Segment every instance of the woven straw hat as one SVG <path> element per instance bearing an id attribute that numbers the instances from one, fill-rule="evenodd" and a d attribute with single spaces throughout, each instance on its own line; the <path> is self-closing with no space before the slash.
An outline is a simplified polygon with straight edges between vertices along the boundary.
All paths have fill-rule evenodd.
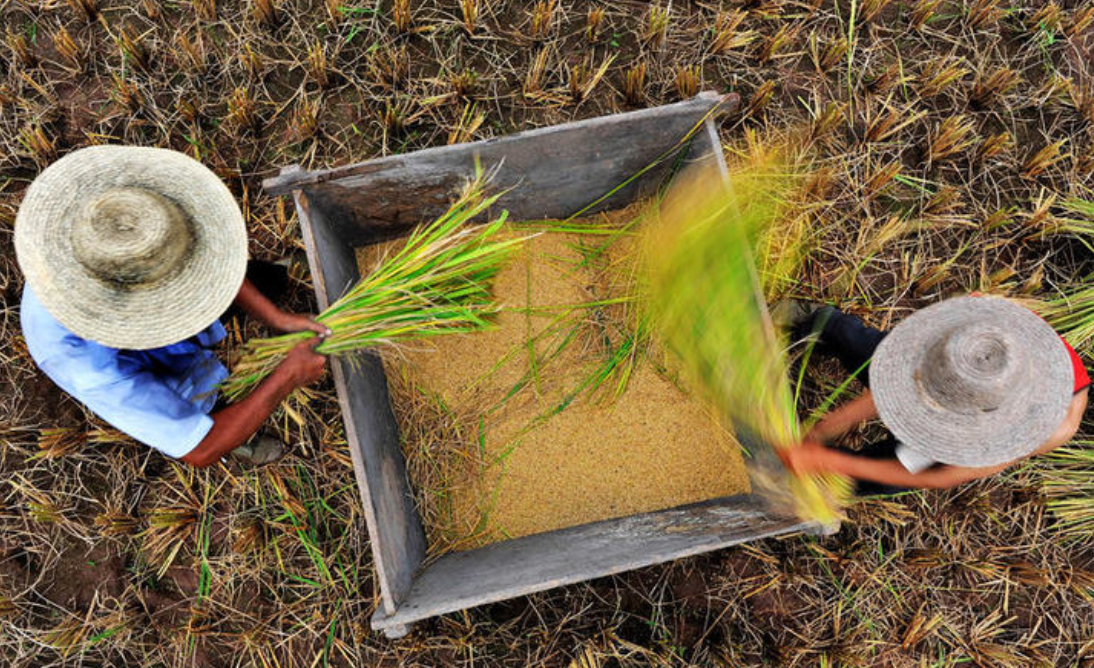
<path id="1" fill-rule="evenodd" d="M 907 448 L 932 460 L 957 466 L 982 467 L 1006 463 L 1027 455 L 1044 442 L 1066 417 L 1075 383 L 1069 355 L 1060 337 L 1046 322 L 1024 307 L 998 297 L 960 297 L 938 303 L 914 313 L 894 328 L 877 348 L 869 370 L 871 392 L 882 421 Z"/>
<path id="2" fill-rule="evenodd" d="M 14 237 L 17 259 L 29 286 L 51 315 L 76 335 L 112 348 L 145 349 L 176 343 L 205 329 L 230 306 L 243 281 L 247 258 L 247 238 L 242 214 L 229 190 L 212 171 L 184 154 L 164 149 L 117 146 L 96 146 L 75 151 L 47 167 L 29 187 L 17 214 Z"/>

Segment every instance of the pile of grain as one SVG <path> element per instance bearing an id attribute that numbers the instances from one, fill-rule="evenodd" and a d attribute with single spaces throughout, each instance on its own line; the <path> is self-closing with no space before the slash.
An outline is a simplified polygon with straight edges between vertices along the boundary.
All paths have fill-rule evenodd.
<path id="1" fill-rule="evenodd" d="M 618 251 L 629 246 L 624 238 L 607 253 L 591 253 L 603 240 L 585 235 L 544 232 L 533 238 L 496 279 L 494 293 L 504 309 L 494 329 L 476 334 L 446 336 L 384 355 L 412 483 L 434 551 L 468 548 L 504 539 L 749 491 L 749 483 L 739 450 L 704 406 L 683 392 L 670 377 L 655 346 L 639 359 L 622 394 L 577 392 L 626 330 L 621 307 L 591 308 L 588 304 L 616 294 L 621 288 L 619 267 L 628 264 Z M 391 244 L 360 249 L 358 258 L 363 274 L 390 248 Z M 530 229 L 524 225 L 507 233 L 527 235 Z"/>

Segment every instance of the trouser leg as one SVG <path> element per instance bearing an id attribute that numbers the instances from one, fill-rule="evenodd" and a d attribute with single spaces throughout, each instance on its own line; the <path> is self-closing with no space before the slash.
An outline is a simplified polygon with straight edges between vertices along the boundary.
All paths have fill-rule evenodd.
<path id="1" fill-rule="evenodd" d="M 876 349 L 887 333 L 864 324 L 858 317 L 841 312 L 837 309 L 831 308 L 819 312 L 817 316 L 820 328 L 820 342 L 824 347 L 838 358 L 848 374 L 855 374 L 868 388 L 869 384 L 868 364 Z"/>
<path id="2" fill-rule="evenodd" d="M 245 276 L 255 287 L 262 294 L 271 301 L 277 303 L 287 291 L 289 286 L 289 277 L 288 270 L 285 266 L 260 260 L 248 260 Z M 221 321 L 226 321 L 234 317 L 241 317 L 245 314 L 234 303 L 221 317 Z"/>
<path id="3" fill-rule="evenodd" d="M 289 285 L 289 276 L 287 267 L 280 264 L 276 264 L 259 260 L 250 260 L 247 265 L 246 276 L 262 294 L 272 301 L 276 300 L 286 293 Z"/>

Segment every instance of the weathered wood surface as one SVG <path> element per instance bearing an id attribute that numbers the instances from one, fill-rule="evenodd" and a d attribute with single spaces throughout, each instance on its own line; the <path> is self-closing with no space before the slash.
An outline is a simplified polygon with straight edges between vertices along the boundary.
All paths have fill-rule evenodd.
<path id="1" fill-rule="evenodd" d="M 320 310 L 325 309 L 360 278 L 354 248 L 344 242 L 337 230 L 337 210 L 326 207 L 304 191 L 294 191 L 293 198 L 297 210 L 306 253 Z"/>
<path id="2" fill-rule="evenodd" d="M 475 550 L 448 554 L 424 569 L 394 614 L 376 613 L 371 623 L 375 629 L 404 625 L 425 618 L 684 557 L 774 535 L 814 530 L 816 526 L 764 513 L 760 499 L 746 494 L 657 512 L 598 522 L 488 545 Z"/>
<path id="3" fill-rule="evenodd" d="M 346 225 L 339 231 L 345 241 L 357 245 L 395 236 L 423 220 L 438 216 L 447 206 L 453 192 L 474 175 L 476 160 L 486 170 L 498 169 L 491 183 L 499 190 L 507 190 L 496 207 L 508 209 L 511 217 L 516 220 L 566 218 L 633 176 L 671 148 L 716 105 L 729 110 L 737 105 L 737 97 L 704 93 L 690 100 L 670 105 L 543 128 L 477 142 L 422 150 L 404 155 L 386 157 L 336 169 L 317 172 L 296 172 L 266 180 L 264 186 L 274 194 L 297 188 L 347 212 Z M 618 208 L 652 191 L 674 165 L 672 157 L 588 212 Z M 702 131 L 694 135 L 705 152 L 711 151 L 710 137 Z M 676 147 L 685 154 L 690 150 L 688 145 Z"/>
<path id="4" fill-rule="evenodd" d="M 692 164 L 708 161 L 713 161 L 725 184 L 729 185 L 729 174 L 717 129 L 712 119 L 707 119 L 701 132 L 706 135 L 706 142 L 697 142 L 692 153 L 687 157 Z M 700 152 L 702 146 L 708 146 L 706 153 Z"/>
<path id="5" fill-rule="evenodd" d="M 356 479 L 362 499 L 384 609 L 392 613 L 411 587 L 414 573 L 426 555 L 426 541 L 408 486 L 395 418 L 391 409 L 384 372 L 378 355 L 367 353 L 352 359 L 332 359 L 330 365 L 342 414 Z M 305 193 L 297 191 L 294 196 L 320 309 L 325 307 L 359 278 L 354 249 L 342 241 L 337 232 L 339 213 L 310 200 Z"/>

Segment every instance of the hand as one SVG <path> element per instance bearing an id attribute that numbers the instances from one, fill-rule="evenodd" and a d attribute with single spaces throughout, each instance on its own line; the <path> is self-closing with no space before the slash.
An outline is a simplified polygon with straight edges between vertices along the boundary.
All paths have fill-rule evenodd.
<path id="1" fill-rule="evenodd" d="M 322 341 L 317 336 L 295 346 L 281 363 L 278 369 L 283 369 L 288 373 L 293 386 L 302 386 L 311 384 L 317 381 L 322 377 L 326 364 L 326 357 L 315 352 L 314 348 Z"/>
<path id="2" fill-rule="evenodd" d="M 272 325 L 283 332 L 313 331 L 321 338 L 325 338 L 332 334 L 331 330 L 324 325 L 315 321 L 313 316 L 306 314 L 295 314 L 283 312 Z"/>
<path id="3" fill-rule="evenodd" d="M 800 444 L 787 448 L 775 449 L 778 455 L 788 470 L 797 475 L 804 475 L 828 472 L 832 470 L 828 462 L 828 449 L 817 441 L 805 440 Z"/>

